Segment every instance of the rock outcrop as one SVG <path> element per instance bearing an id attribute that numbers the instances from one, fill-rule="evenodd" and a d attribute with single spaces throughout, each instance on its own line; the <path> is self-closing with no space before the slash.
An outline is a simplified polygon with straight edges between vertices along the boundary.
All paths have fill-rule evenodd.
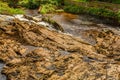
<path id="1" fill-rule="evenodd" d="M 87 33 L 92 35 L 97 41 L 96 45 L 94 46 L 91 45 L 85 42 L 79 38 L 77 38 L 55 30 L 51 30 L 48 28 L 41 25 L 36 24 L 33 22 L 30 23 L 26 21 L 21 21 L 17 19 L 12 19 L 14 20 L 4 22 L 1 19 L 0 24 L 0 60 L 1 60 L 6 64 L 1 72 L 6 75 L 8 80 L 119 80 L 120 78 L 120 59 L 119 55 L 120 55 L 119 51 L 120 47 L 119 40 L 120 42 L 120 36 L 115 34 L 111 31 L 105 31 L 97 33 L 96 34 L 96 35 L 92 34 L 92 31 Z"/>

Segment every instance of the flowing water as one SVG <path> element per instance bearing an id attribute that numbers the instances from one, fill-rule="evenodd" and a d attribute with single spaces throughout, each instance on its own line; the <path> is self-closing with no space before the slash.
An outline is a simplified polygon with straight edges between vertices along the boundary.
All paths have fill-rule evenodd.
<path id="1" fill-rule="evenodd" d="M 62 13 L 60 14 L 56 14 L 52 15 L 52 19 L 54 20 L 64 28 L 65 33 L 72 34 L 74 36 L 78 37 L 91 44 L 91 45 L 95 45 L 96 43 L 95 37 L 94 39 L 93 36 L 91 36 L 87 34 L 90 31 L 94 31 L 92 32 L 96 31 L 105 30 L 109 30 L 107 29 L 114 31 L 116 35 L 117 34 L 120 35 L 120 27 L 118 26 L 113 26 L 105 24 L 104 25 L 104 20 L 100 20 L 90 16 L 86 15 L 77 15 L 66 13 Z M 27 53 L 28 53 L 34 50 L 39 48 L 40 47 L 28 46 L 23 46 L 26 48 L 27 48 L 26 54 Z M 25 11 L 28 13 L 25 13 L 31 15 L 35 16 L 37 15 L 38 17 L 38 14 L 36 10 L 34 11 Z M 92 60 L 85 56 L 84 55 L 83 60 L 87 62 L 92 61 Z M 65 51 L 60 51 L 61 55 L 66 55 L 70 54 L 69 52 Z M 6 77 L 0 73 L 0 80 L 6 80 Z M 1 63 L 0 63 L 0 72 L 5 64 Z M 50 65 L 50 69 L 54 68 L 53 66 L 51 67 Z M 60 75 L 62 75 L 61 73 Z"/>
<path id="2" fill-rule="evenodd" d="M 93 37 L 88 35 L 87 32 L 90 31 L 96 31 L 107 30 L 111 30 L 115 32 L 113 33 L 120 35 L 120 27 L 118 26 L 113 26 L 109 25 L 109 23 L 113 23 L 107 20 L 94 18 L 96 17 L 93 16 L 85 15 L 80 14 L 82 15 L 78 15 L 67 13 L 59 13 L 57 14 L 49 14 L 47 15 L 51 17 L 52 15 L 52 19 L 62 26 L 65 32 L 65 33 L 72 34 L 74 36 L 79 37 L 85 41 L 91 44 L 92 45 L 93 45 L 97 42 L 96 41 Z M 36 16 L 40 15 L 37 10 L 26 10 L 26 14 L 29 15 Z M 42 24 L 46 24 L 44 21 Z M 105 24 L 106 22 L 107 24 Z"/>
<path id="3" fill-rule="evenodd" d="M 96 41 L 92 36 L 88 35 L 87 34 L 88 31 L 99 31 L 103 29 L 104 30 L 108 30 L 108 29 L 113 31 L 117 34 L 120 35 L 120 27 L 118 26 L 113 26 L 105 24 L 104 25 L 105 21 L 106 20 L 103 20 L 97 19 L 91 16 L 85 15 L 76 15 L 67 13 L 64 13 L 60 14 L 56 14 L 51 18 L 54 20 L 58 23 L 64 28 L 66 34 L 67 33 L 72 34 L 74 36 L 82 38 L 83 40 L 91 44 L 92 45 L 93 45 L 97 42 Z"/>

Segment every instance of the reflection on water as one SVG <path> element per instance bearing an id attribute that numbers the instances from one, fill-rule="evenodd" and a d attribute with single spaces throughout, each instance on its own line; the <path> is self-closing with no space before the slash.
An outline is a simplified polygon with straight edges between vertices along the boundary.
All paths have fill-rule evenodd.
<path id="1" fill-rule="evenodd" d="M 0 80 L 7 80 L 5 75 L 1 74 L 1 72 L 5 64 L 1 62 L 0 63 Z"/>

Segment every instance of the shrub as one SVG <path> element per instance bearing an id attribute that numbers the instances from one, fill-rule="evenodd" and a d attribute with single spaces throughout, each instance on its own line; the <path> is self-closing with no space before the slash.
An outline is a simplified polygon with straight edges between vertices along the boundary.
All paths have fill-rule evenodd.
<path id="1" fill-rule="evenodd" d="M 57 6 L 60 6 L 64 1 L 65 0 L 42 0 L 41 3 L 43 4 L 47 4 L 45 3 L 55 5 Z"/>
<path id="2" fill-rule="evenodd" d="M 101 16 L 113 18 L 116 18 L 117 14 L 114 12 L 113 11 L 101 8 L 99 9 L 100 15 Z"/>
<path id="3" fill-rule="evenodd" d="M 82 13 L 84 13 L 92 15 L 105 17 L 112 18 L 116 18 L 117 14 L 114 12 L 113 11 L 101 8 L 90 7 L 86 7 L 73 5 L 68 5 L 70 6 L 66 6 L 64 9 L 66 12 L 77 13 L 77 14 Z"/>
<path id="4" fill-rule="evenodd" d="M 80 13 L 84 13 L 85 11 L 84 12 L 85 8 L 81 6 L 80 6 L 68 5 L 70 6 L 65 6 L 64 9 L 64 11 L 72 13 L 76 13 L 76 14 Z"/>
<path id="5" fill-rule="evenodd" d="M 18 2 L 21 0 L 6 0 L 9 6 L 15 8 L 17 8 Z"/>
<path id="6" fill-rule="evenodd" d="M 39 7 L 40 5 L 40 1 L 38 0 L 23 0 L 19 2 L 19 6 L 20 5 L 27 8 L 31 9 L 35 9 Z"/>
<path id="7" fill-rule="evenodd" d="M 74 0 L 80 2 L 86 2 L 90 0 L 88 0 Z"/>
<path id="8" fill-rule="evenodd" d="M 55 12 L 60 11 L 64 11 L 60 9 L 64 2 L 64 0 L 41 0 L 40 5 L 41 3 L 40 7 L 39 12 L 43 14 L 48 13 L 54 12 L 57 11 Z"/>
<path id="9" fill-rule="evenodd" d="M 101 1 L 113 3 L 120 4 L 120 0 L 99 0 L 97 1 Z"/>
<path id="10" fill-rule="evenodd" d="M 23 14 L 24 13 L 23 10 L 19 9 L 10 8 L 7 3 L 3 2 L 0 1 L 0 13 L 3 14 Z"/>
<path id="11" fill-rule="evenodd" d="M 117 12 L 118 21 L 120 24 L 120 11 Z"/>
<path id="12" fill-rule="evenodd" d="M 44 14 L 47 13 L 54 12 L 56 7 L 57 6 L 55 6 L 51 4 L 44 4 L 46 5 L 41 5 L 41 8 L 40 13 Z"/>

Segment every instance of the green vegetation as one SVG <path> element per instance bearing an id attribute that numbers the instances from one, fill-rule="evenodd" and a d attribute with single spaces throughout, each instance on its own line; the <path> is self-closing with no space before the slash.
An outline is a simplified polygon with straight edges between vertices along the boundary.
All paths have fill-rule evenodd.
<path id="1" fill-rule="evenodd" d="M 111 3 L 120 4 L 120 0 L 72 0 L 75 1 L 81 2 L 85 2 L 90 1 L 88 2 L 93 1 L 98 1 L 107 2 Z"/>
<path id="2" fill-rule="evenodd" d="M 97 16 L 113 19 L 114 19 L 114 18 L 119 20 L 120 22 L 120 12 L 119 10 L 120 6 L 117 4 L 110 4 L 113 3 L 120 3 L 120 0 L 68 0 L 70 1 L 66 0 L 0 0 L 0 13 L 3 14 L 20 14 L 25 13 L 20 9 L 17 8 L 20 7 L 24 7 L 30 9 L 39 9 L 39 12 L 43 14 L 48 13 L 59 12 L 63 11 L 63 9 L 67 12 L 79 14 L 81 13 L 88 14 L 92 15 Z M 97 1 L 102 1 L 102 3 L 100 2 Z M 111 3 L 106 3 L 106 2 L 110 2 Z M 4 2 L 1 1 L 6 1 Z"/>
<path id="3" fill-rule="evenodd" d="M 18 6 L 18 2 L 21 0 L 6 0 L 6 1 L 10 7 L 16 8 Z"/>
<path id="4" fill-rule="evenodd" d="M 21 0 L 20 2 L 19 0 L 19 5 L 23 7 L 25 7 L 31 9 L 38 9 L 39 7 L 39 12 L 43 14 L 47 13 L 54 12 L 57 10 L 60 11 L 59 8 L 60 10 L 63 2 L 63 0 Z"/>
<path id="5" fill-rule="evenodd" d="M 113 1 L 111 2 L 113 3 L 120 4 L 120 0 L 115 0 Z"/>
<path id="6" fill-rule="evenodd" d="M 74 5 L 70 5 L 68 6 L 67 6 L 63 9 L 67 12 L 79 14 L 80 13 L 82 13 L 88 14 L 92 15 L 105 17 L 108 18 L 116 18 L 117 14 L 114 12 L 113 11 L 102 8 L 89 7 L 79 6 Z"/>
<path id="7" fill-rule="evenodd" d="M 19 0 L 19 5 L 23 7 L 25 7 L 29 9 L 34 9 L 39 8 L 40 4 L 41 1 L 39 0 L 21 0 L 20 2 Z"/>
<path id="8" fill-rule="evenodd" d="M 120 11 L 119 8 L 120 10 L 120 5 L 119 4 L 115 4 L 103 2 L 98 2 L 94 1 L 90 2 L 91 1 L 86 2 L 82 2 L 79 0 L 77 0 L 81 2 L 78 2 L 71 0 L 71 2 L 67 2 L 67 3 L 64 8 L 64 11 L 77 14 L 86 14 L 93 15 L 94 16 L 103 18 L 109 20 L 107 19 L 111 20 L 111 19 L 115 21 L 116 23 L 120 23 Z"/>
<path id="9" fill-rule="evenodd" d="M 39 10 L 39 12 L 45 14 L 45 13 L 49 13 L 59 11 L 63 11 L 61 9 L 62 4 L 64 0 L 45 0 L 47 1 L 43 0 L 45 1 L 41 1 L 41 6 Z M 59 9 L 60 9 L 61 10 L 59 10 Z"/>
<path id="10" fill-rule="evenodd" d="M 56 6 L 51 4 L 44 4 L 46 5 L 41 5 L 41 8 L 40 13 L 45 14 L 46 13 L 55 12 L 56 8 Z"/>
<path id="11" fill-rule="evenodd" d="M 23 14 L 24 13 L 21 9 L 17 9 L 16 7 L 16 9 L 12 8 L 9 7 L 7 3 L 3 2 L 0 1 L 0 13 L 3 14 Z"/>
<path id="12" fill-rule="evenodd" d="M 99 1 L 108 2 L 118 4 L 120 4 L 120 0 L 97 0 Z"/>
<path id="13" fill-rule="evenodd" d="M 75 1 L 82 2 L 86 2 L 90 0 L 73 0 Z"/>
<path id="14" fill-rule="evenodd" d="M 64 11 L 62 9 L 63 3 L 64 5 L 64 0 L 0 0 L 1 2 L 0 3 L 2 7 L 0 7 L 1 8 L 0 13 L 4 13 L 13 14 L 23 13 L 24 12 L 20 9 L 16 9 L 19 7 L 22 8 L 23 7 L 29 9 L 38 9 L 39 7 L 39 12 L 45 14 L 45 13 L 49 13 L 59 11 L 57 12 Z"/>

